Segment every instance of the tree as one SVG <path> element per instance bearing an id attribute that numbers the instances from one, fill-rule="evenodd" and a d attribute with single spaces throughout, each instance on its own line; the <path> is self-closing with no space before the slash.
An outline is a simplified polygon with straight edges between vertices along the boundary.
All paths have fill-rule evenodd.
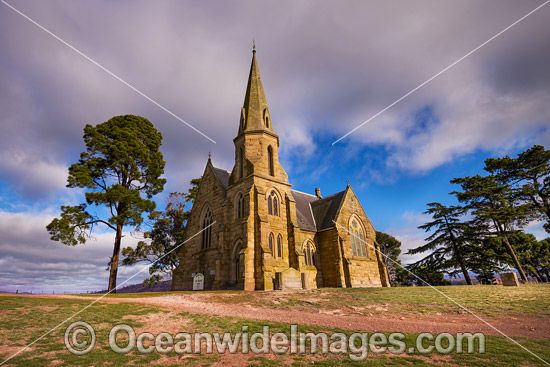
<path id="1" fill-rule="evenodd" d="M 477 175 L 472 177 L 456 178 L 450 181 L 453 183 L 460 184 L 462 188 L 462 192 L 453 192 L 457 197 L 460 202 L 467 204 L 466 208 L 476 217 L 476 222 L 484 225 L 488 228 L 490 233 L 503 242 L 507 251 L 520 275 L 522 281 L 527 282 L 527 278 L 522 266 L 519 261 L 509 240 L 511 232 L 526 225 L 528 217 L 528 212 L 526 206 L 518 202 L 518 199 L 508 185 L 502 184 L 494 175 L 484 176 Z"/>
<path id="2" fill-rule="evenodd" d="M 511 185 L 518 197 L 525 202 L 530 204 L 531 211 L 537 218 L 546 218 L 545 230 L 550 233 L 550 150 L 545 150 L 543 146 L 536 145 L 531 148 L 519 154 L 517 158 L 511 158 L 507 156 L 502 158 L 490 158 L 485 161 L 485 170 L 494 175 L 502 182 Z"/>
<path id="3" fill-rule="evenodd" d="M 143 285 L 153 287 L 167 275 L 171 275 L 173 271 L 178 265 L 179 261 L 178 254 L 178 250 L 184 240 L 184 236 L 185 226 L 190 214 L 190 210 L 186 210 L 187 204 L 193 204 L 202 178 L 197 178 L 190 181 L 191 186 L 187 194 L 175 192 L 169 194 L 168 202 L 164 212 L 156 211 L 151 213 L 149 217 L 153 222 L 151 230 L 144 233 L 144 238 L 151 240 L 149 241 L 139 241 L 136 248 L 127 247 L 122 250 L 122 254 L 125 258 L 121 261 L 123 266 L 130 266 L 140 262 L 145 262 L 153 264 L 149 267 L 150 278 L 144 280 Z"/>
<path id="4" fill-rule="evenodd" d="M 381 252 L 386 256 L 382 256 L 382 258 L 386 267 L 390 281 L 394 286 L 397 281 L 397 268 L 400 266 L 401 262 L 398 257 L 401 253 L 401 242 L 392 236 L 388 234 L 381 232 L 376 232 L 376 242 L 379 244 Z"/>
<path id="5" fill-rule="evenodd" d="M 408 285 L 425 286 L 429 285 L 433 286 L 446 285 L 451 285 L 450 281 L 444 278 L 444 273 L 438 270 L 430 265 L 417 265 L 411 264 L 406 267 L 411 273 L 407 272 L 405 282 Z M 415 276 L 411 275 L 412 272 Z"/>
<path id="6" fill-rule="evenodd" d="M 418 227 L 428 232 L 435 228 L 435 231 L 426 239 L 427 243 L 414 249 L 409 250 L 407 254 L 416 254 L 430 251 L 432 252 L 415 264 L 421 265 L 429 265 L 435 269 L 449 273 L 451 275 L 455 275 L 455 269 L 459 268 L 469 286 L 473 284 L 468 272 L 466 260 L 467 252 L 470 251 L 468 238 L 470 226 L 466 223 L 461 221 L 460 217 L 464 216 L 466 212 L 465 208 L 458 206 L 445 206 L 436 202 L 426 204 L 430 208 L 422 214 L 431 214 L 434 219 L 430 222 Z"/>
<path id="7" fill-rule="evenodd" d="M 510 260 L 502 241 L 490 234 L 477 231 L 478 236 L 474 236 L 469 239 L 471 247 L 467 254 L 466 259 L 469 268 L 472 272 L 477 274 L 476 279 L 482 284 L 493 284 L 496 279 L 494 274 L 501 271 L 503 267 L 503 264 L 511 264 Z"/>
<path id="8" fill-rule="evenodd" d="M 540 253 L 542 258 L 540 262 L 541 264 L 541 271 L 545 274 L 547 283 L 548 282 L 550 282 L 550 237 L 547 238 L 541 241 L 539 241 L 540 246 Z"/>
<path id="9" fill-rule="evenodd" d="M 525 266 L 526 271 L 540 282 L 544 282 L 548 281 L 546 277 L 549 269 L 550 261 L 550 250 L 548 241 L 537 241 L 534 235 L 525 233 L 520 231 L 516 231 L 510 236 L 510 240 L 516 250 L 521 263 L 526 265 Z"/>
<path id="10" fill-rule="evenodd" d="M 84 243 L 90 238 L 95 225 L 102 225 L 116 232 L 113 253 L 109 263 L 110 272 L 108 288 L 108 292 L 116 292 L 116 282 L 122 233 L 125 226 L 133 226 L 139 228 L 143 221 L 142 213 L 154 211 L 156 204 L 150 198 L 162 191 L 166 180 L 160 177 L 163 173 L 165 164 L 160 148 L 163 137 L 148 120 L 139 116 L 125 115 L 114 117 L 96 126 L 86 125 L 84 129 L 84 140 L 87 150 L 81 153 L 79 161 L 70 166 L 67 187 L 89 189 L 85 194 L 86 203 L 75 206 L 61 206 L 61 218 L 56 218 L 46 227 L 52 239 L 71 246 Z M 107 213 L 102 217 L 91 213 L 88 207 L 92 205 L 106 207 Z"/>

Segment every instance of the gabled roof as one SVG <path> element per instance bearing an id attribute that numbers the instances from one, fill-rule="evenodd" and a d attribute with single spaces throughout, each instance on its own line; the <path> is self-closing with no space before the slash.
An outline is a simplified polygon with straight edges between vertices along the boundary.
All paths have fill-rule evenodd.
<path id="1" fill-rule="evenodd" d="M 306 230 L 315 231 L 317 230 L 316 224 L 313 215 L 311 208 L 311 202 L 319 199 L 315 196 L 300 192 L 299 191 L 291 190 L 291 194 L 295 200 L 296 206 L 296 211 L 299 228 Z"/>
<path id="2" fill-rule="evenodd" d="M 218 168 L 212 166 L 217 177 L 220 182 L 225 190 L 227 190 L 229 183 L 230 172 L 227 171 L 222 169 Z"/>
<path id="3" fill-rule="evenodd" d="M 317 230 L 323 230 L 334 226 L 333 222 L 336 218 L 337 214 L 345 195 L 346 190 L 334 194 L 326 197 L 313 202 L 311 204 L 312 211 L 316 221 L 317 226 Z"/>
<path id="4" fill-rule="evenodd" d="M 340 192 L 321 199 L 315 196 L 294 190 L 291 191 L 296 203 L 297 218 L 299 227 L 304 230 L 318 231 L 326 229 L 334 226 L 333 220 L 335 219 L 344 197 L 345 191 Z"/>

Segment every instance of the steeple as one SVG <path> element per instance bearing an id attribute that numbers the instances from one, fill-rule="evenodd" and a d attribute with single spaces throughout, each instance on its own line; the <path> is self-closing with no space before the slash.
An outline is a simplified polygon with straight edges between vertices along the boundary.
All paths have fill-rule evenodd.
<path id="1" fill-rule="evenodd" d="M 274 132 L 264 91 L 257 62 L 255 46 L 254 44 L 252 53 L 253 53 L 251 66 L 248 81 L 243 107 L 241 113 L 239 128 L 239 134 L 243 132 L 265 130 L 272 132 Z"/>
<path id="2" fill-rule="evenodd" d="M 233 140 L 235 145 L 235 164 L 231 176 L 231 182 L 238 182 L 250 176 L 281 182 L 288 183 L 288 176 L 280 164 L 278 155 L 279 141 L 278 135 L 274 132 L 257 62 L 255 46 L 253 49 L 252 61 L 247 86 L 245 98 L 242 109 L 238 133 Z"/>

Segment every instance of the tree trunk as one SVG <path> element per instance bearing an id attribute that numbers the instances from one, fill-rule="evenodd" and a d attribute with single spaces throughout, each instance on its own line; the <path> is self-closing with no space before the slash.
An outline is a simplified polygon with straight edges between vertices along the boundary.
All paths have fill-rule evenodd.
<path id="1" fill-rule="evenodd" d="M 463 259 L 461 254 L 455 245 L 455 253 L 463 274 L 466 281 L 467 285 L 471 285 L 473 284 L 471 279 L 469 275 Z"/>
<path id="2" fill-rule="evenodd" d="M 473 284 L 471 279 L 465 266 L 461 258 L 460 260 L 459 258 L 461 269 L 465 278 L 467 285 L 471 285 Z"/>
<path id="3" fill-rule="evenodd" d="M 534 270 L 537 278 L 538 278 L 539 282 L 543 283 L 545 282 L 545 278 L 543 274 L 535 267 L 534 266 Z"/>
<path id="4" fill-rule="evenodd" d="M 468 273 L 468 271 L 466 267 L 461 253 L 458 246 L 457 241 L 451 231 L 450 235 L 453 242 L 453 249 L 458 261 L 467 284 L 467 285 L 471 285 L 473 284 L 471 279 Z"/>
<path id="5" fill-rule="evenodd" d="M 111 259 L 109 281 L 108 292 L 112 293 L 116 293 L 117 272 L 118 270 L 119 255 L 120 251 L 122 234 L 122 226 L 118 225 L 117 226 L 114 245 L 113 254 Z"/>
<path id="6" fill-rule="evenodd" d="M 524 283 L 527 283 L 527 277 L 511 245 L 510 244 L 506 235 L 504 235 L 503 238 L 504 243 L 506 248 L 514 263 L 516 268 L 518 271 L 520 275 L 520 277 Z"/>

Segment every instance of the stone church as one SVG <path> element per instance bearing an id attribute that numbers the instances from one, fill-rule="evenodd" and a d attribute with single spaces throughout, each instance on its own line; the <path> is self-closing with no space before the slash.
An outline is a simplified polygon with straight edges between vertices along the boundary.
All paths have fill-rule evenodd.
<path id="1" fill-rule="evenodd" d="M 233 139 L 235 148 L 235 163 L 231 172 L 213 166 L 209 157 L 186 228 L 186 242 L 179 252 L 179 267 L 173 272 L 172 290 L 192 290 L 195 274 L 203 274 L 203 289 L 242 289 L 246 290 L 307 289 L 322 287 L 389 287 L 388 275 L 375 240 L 375 230 L 350 185 L 340 192 L 324 197 L 317 188 L 314 195 L 293 190 L 284 169 L 278 160 L 279 138 L 271 118 L 261 79 L 255 50 L 253 50 L 252 62 L 243 106 L 241 110 L 237 136 Z"/>

